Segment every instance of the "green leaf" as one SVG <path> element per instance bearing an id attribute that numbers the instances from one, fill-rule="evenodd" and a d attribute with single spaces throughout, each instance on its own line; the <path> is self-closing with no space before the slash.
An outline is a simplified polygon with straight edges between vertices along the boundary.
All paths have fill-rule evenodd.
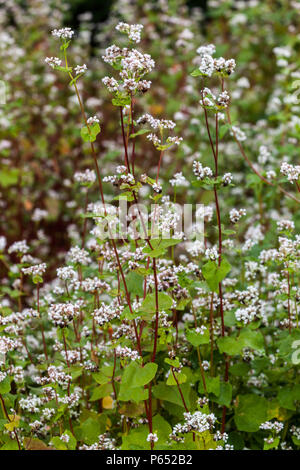
<path id="1" fill-rule="evenodd" d="M 98 373 L 94 373 L 93 376 L 94 380 L 101 385 L 104 384 L 108 383 L 111 380 L 113 372 L 113 367 L 111 366 L 105 366 L 107 367 L 103 367 Z"/>
<path id="2" fill-rule="evenodd" d="M 176 380 L 175 379 L 171 370 L 167 380 L 166 384 L 170 386 L 176 386 L 178 381 L 178 384 L 181 384 L 186 382 L 187 381 L 187 377 L 184 373 L 180 372 L 181 373 L 175 372 L 174 373 Z M 176 381 L 177 379 L 177 383 Z"/>
<path id="3" fill-rule="evenodd" d="M 100 385 L 100 386 L 93 389 L 92 395 L 89 400 L 90 401 L 96 401 L 102 398 L 111 394 L 113 390 L 112 385 L 110 384 L 103 384 L 105 385 Z"/>
<path id="4" fill-rule="evenodd" d="M 264 445 L 263 451 L 264 450 L 276 449 L 278 446 L 280 441 L 280 437 L 276 437 L 276 439 L 275 437 L 271 443 L 267 443 L 265 440 Z M 273 437 L 271 436 L 270 436 L 271 438 Z"/>
<path id="5" fill-rule="evenodd" d="M 164 362 L 172 366 L 173 367 L 177 368 L 180 367 L 180 362 L 177 356 L 175 359 L 166 358 L 165 357 Z"/>
<path id="6" fill-rule="evenodd" d="M 243 450 L 245 446 L 245 443 L 243 438 L 239 432 L 234 431 L 230 433 L 229 432 L 228 444 L 234 446 L 234 450 Z"/>
<path id="7" fill-rule="evenodd" d="M 195 329 L 192 329 L 186 330 L 186 337 L 189 343 L 191 343 L 194 347 L 198 347 L 200 345 L 204 344 L 208 344 L 210 339 L 209 336 L 209 330 L 207 327 L 203 334 L 199 333 L 197 333 Z"/>
<path id="8" fill-rule="evenodd" d="M 9 393 L 11 388 L 10 381 L 10 377 L 8 376 L 6 376 L 5 379 L 0 382 L 0 393 L 3 394 Z"/>
<path id="9" fill-rule="evenodd" d="M 283 387 L 279 390 L 277 398 L 281 407 L 291 410 L 296 410 L 295 402 L 300 400 L 300 385 L 295 385 L 291 387 L 285 386 L 287 387 Z"/>
<path id="10" fill-rule="evenodd" d="M 1 450 L 19 450 L 18 444 L 17 444 L 16 440 L 9 439 L 0 449 Z"/>
<path id="11" fill-rule="evenodd" d="M 229 262 L 228 262 L 226 258 L 223 258 L 220 266 L 218 269 L 217 276 L 219 282 L 221 282 L 227 275 L 230 271 L 231 270 L 231 266 Z"/>
<path id="12" fill-rule="evenodd" d="M 129 105 L 130 105 L 131 100 L 129 96 L 119 96 L 117 97 L 112 99 L 112 104 L 115 106 L 119 106 L 123 107 Z"/>
<path id="13" fill-rule="evenodd" d="M 10 186 L 14 185 L 18 183 L 19 174 L 19 170 L 17 169 L 11 168 L 13 169 L 7 168 L 5 170 L 1 170 L 0 173 L 0 186 L 6 188 Z"/>
<path id="14" fill-rule="evenodd" d="M 75 450 L 76 448 L 77 441 L 76 440 L 72 433 L 68 430 L 67 430 L 62 433 L 69 436 L 69 441 L 65 444 L 67 444 L 67 448 L 70 450 Z"/>
<path id="15" fill-rule="evenodd" d="M 147 384 L 154 378 L 157 371 L 158 365 L 152 362 L 148 363 L 143 367 L 135 362 L 132 362 L 125 370 L 122 379 L 122 384 L 130 388 L 135 388 L 143 386 Z"/>
<path id="16" fill-rule="evenodd" d="M 224 405 L 227 407 L 229 407 L 232 399 L 232 385 L 228 382 L 221 382 L 220 385 L 220 392 L 217 398 L 215 400 L 213 397 L 212 401 L 216 402 L 220 405 Z"/>
<path id="17" fill-rule="evenodd" d="M 229 369 L 229 373 L 230 373 L 235 376 L 246 377 L 250 369 L 250 365 L 246 363 L 243 362 L 232 365 Z"/>
<path id="18" fill-rule="evenodd" d="M 261 331 L 257 330 L 256 331 L 245 328 L 241 332 L 240 337 L 241 341 L 243 341 L 246 347 L 262 352 L 264 351 L 264 339 L 262 334 Z"/>
<path id="19" fill-rule="evenodd" d="M 39 275 L 34 275 L 32 279 L 34 284 L 39 284 L 43 282 L 43 278 Z"/>
<path id="20" fill-rule="evenodd" d="M 123 434 L 122 437 L 122 443 L 121 450 L 145 450 L 145 447 L 146 448 L 150 449 L 150 445 L 147 441 L 147 437 L 149 432 L 149 430 L 147 426 L 143 425 L 136 429 L 134 429 L 130 430 L 129 434 Z"/>
<path id="21" fill-rule="evenodd" d="M 129 138 L 134 138 L 140 135 L 142 135 L 146 133 L 148 133 L 151 131 L 148 129 L 141 129 L 135 133 L 130 135 Z"/>
<path id="22" fill-rule="evenodd" d="M 167 401 L 175 404 L 183 408 L 184 408 L 183 402 L 177 387 L 171 387 L 162 382 L 152 387 L 153 395 L 157 398 L 163 401 Z M 183 394 L 188 409 L 191 405 L 190 400 L 190 393 L 191 389 L 189 384 L 186 383 L 181 385 L 181 390 Z"/>
<path id="23" fill-rule="evenodd" d="M 253 394 L 248 394 L 246 395 L 239 395 L 237 398 L 237 405 L 235 411 L 235 415 L 234 419 L 238 430 L 248 432 L 255 432 L 259 430 L 260 425 L 264 422 L 268 420 L 268 401 L 263 397 Z"/>
<path id="24" fill-rule="evenodd" d="M 60 46 L 60 50 L 62 51 L 66 50 L 69 46 L 71 42 L 70 40 L 65 42 Z"/>
<path id="25" fill-rule="evenodd" d="M 84 142 L 93 142 L 95 141 L 97 136 L 100 132 L 101 131 L 99 123 L 95 122 L 90 126 L 85 126 L 81 128 L 81 136 Z"/>
<path id="26" fill-rule="evenodd" d="M 83 440 L 86 444 L 90 445 L 94 443 L 98 440 L 99 435 L 104 433 L 106 429 L 106 419 L 107 419 L 105 415 L 100 415 L 99 418 L 90 417 L 83 422 L 80 426 L 79 431 L 81 440 Z"/>
<path id="27" fill-rule="evenodd" d="M 236 337 L 225 336 L 227 337 L 222 337 L 217 340 L 217 344 L 220 352 L 225 353 L 231 356 L 240 354 L 242 350 L 245 346 L 243 341 L 241 341 L 240 337 L 236 338 Z"/>
<path id="28" fill-rule="evenodd" d="M 156 297 L 155 293 L 151 293 L 146 296 L 139 311 L 147 313 L 155 313 L 156 311 Z M 173 303 L 172 299 L 169 295 L 165 293 L 159 292 L 158 295 L 158 306 L 160 311 L 163 310 L 168 310 L 172 307 Z"/>
<path id="29" fill-rule="evenodd" d="M 211 376 L 205 373 L 205 378 L 206 388 L 208 393 L 212 393 L 216 396 L 219 396 L 220 392 L 220 378 L 219 376 L 215 377 L 211 377 Z M 200 377 L 200 379 L 198 387 L 198 391 L 203 394 L 205 392 L 203 384 L 202 377 Z"/>
<path id="30" fill-rule="evenodd" d="M 67 443 L 62 441 L 59 436 L 56 436 L 51 439 L 51 445 L 52 445 L 58 450 L 68 450 Z"/>
<path id="31" fill-rule="evenodd" d="M 9 422 L 5 424 L 5 428 L 9 431 L 11 432 L 16 428 L 20 426 L 20 416 L 18 415 L 9 415 L 10 422 L 9 420 Z"/>
<path id="32" fill-rule="evenodd" d="M 231 125 L 227 123 L 228 124 L 225 124 L 221 126 L 220 125 L 219 132 L 219 139 L 222 139 L 230 128 L 231 128 Z"/>
<path id="33" fill-rule="evenodd" d="M 135 388 L 129 388 L 125 385 L 121 383 L 120 392 L 119 390 L 118 400 L 123 401 L 133 401 L 137 403 L 148 399 L 149 391 L 148 389 L 144 389 L 143 387 Z"/>
<path id="34" fill-rule="evenodd" d="M 155 238 L 150 240 L 150 243 L 152 247 L 152 249 L 148 246 L 143 249 L 143 253 L 146 253 L 148 256 L 153 257 L 158 257 L 164 254 L 165 254 L 166 250 L 168 247 L 176 245 L 183 241 L 181 240 L 183 239 L 165 239 Z"/>
<path id="35" fill-rule="evenodd" d="M 231 266 L 229 262 L 223 257 L 220 267 L 216 262 L 209 260 L 202 268 L 202 273 L 209 286 L 214 292 L 218 292 L 219 284 L 226 276 L 231 270 Z"/>
<path id="36" fill-rule="evenodd" d="M 252 349 L 260 351 L 264 351 L 264 341 L 262 333 L 259 331 L 254 331 L 246 328 L 241 331 L 240 336 L 227 336 L 219 338 L 217 341 L 218 346 L 221 353 L 225 353 L 231 356 L 240 354 L 242 352 L 243 348 L 248 347 Z"/>
<path id="37" fill-rule="evenodd" d="M 152 380 L 155 376 L 157 371 L 158 365 L 152 362 L 151 363 L 147 363 L 144 367 L 140 366 L 138 370 L 136 372 L 133 378 L 133 387 L 137 387 L 145 385 L 152 381 Z"/>
<path id="38" fill-rule="evenodd" d="M 132 294 L 137 295 L 141 297 L 144 295 L 144 279 L 141 275 L 134 271 L 131 271 L 126 277 L 126 283 L 128 291 Z"/>
<path id="39" fill-rule="evenodd" d="M 203 76 L 203 74 L 204 73 L 200 72 L 199 68 L 197 69 L 195 69 L 190 75 L 194 77 Z"/>

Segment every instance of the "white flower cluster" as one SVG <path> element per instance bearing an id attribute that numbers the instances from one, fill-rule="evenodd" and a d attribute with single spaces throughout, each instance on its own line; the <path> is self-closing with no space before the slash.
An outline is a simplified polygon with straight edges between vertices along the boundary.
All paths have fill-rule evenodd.
<path id="1" fill-rule="evenodd" d="M 216 52 L 216 48 L 214 44 L 210 44 L 205 46 L 201 46 L 195 51 L 200 55 L 198 56 L 202 56 L 206 54 L 212 56 Z"/>
<path id="2" fill-rule="evenodd" d="M 104 281 L 96 277 L 94 278 L 87 278 L 80 282 L 78 281 L 77 280 L 74 284 L 74 288 L 78 290 L 82 290 L 84 292 L 88 292 L 93 293 L 98 290 L 103 290 L 108 291 L 109 289 L 109 285 Z"/>
<path id="3" fill-rule="evenodd" d="M 203 167 L 201 163 L 200 162 L 195 160 L 193 163 L 193 171 L 198 180 L 202 180 L 207 177 L 212 177 L 213 175 L 213 174 L 212 170 L 208 167 Z"/>
<path id="4" fill-rule="evenodd" d="M 67 255 L 69 260 L 73 263 L 77 264 L 88 265 L 91 261 L 91 257 L 90 259 L 88 252 L 84 249 L 79 248 L 81 247 L 75 246 L 70 249 Z"/>
<path id="5" fill-rule="evenodd" d="M 232 125 L 230 130 L 230 134 L 234 136 L 239 142 L 245 141 L 247 138 L 246 134 L 238 127 L 234 125 Z"/>
<path id="6" fill-rule="evenodd" d="M 230 97 L 227 91 L 225 90 L 218 95 L 217 100 L 217 105 L 220 107 L 224 108 L 228 107 L 229 101 L 230 101 Z"/>
<path id="7" fill-rule="evenodd" d="M 95 321 L 99 326 L 103 326 L 104 324 L 109 322 L 113 320 L 114 318 L 118 318 L 122 314 L 124 307 L 119 305 L 118 304 L 116 300 L 115 302 L 113 302 L 109 305 L 107 305 L 103 303 L 102 304 L 99 309 L 94 310 L 92 314 L 93 317 Z"/>
<path id="8" fill-rule="evenodd" d="M 84 65 L 79 65 L 75 66 L 74 71 L 76 75 L 83 74 L 87 71 L 87 67 L 86 64 L 82 64 Z"/>
<path id="9" fill-rule="evenodd" d="M 120 63 L 121 70 L 120 75 L 123 80 L 127 78 L 133 78 L 140 79 L 144 75 L 152 71 L 155 65 L 154 61 L 149 54 L 144 54 L 136 49 L 132 49 L 124 48 L 122 49 L 115 45 L 112 45 L 105 50 L 105 55 L 101 57 L 103 58 L 104 62 L 108 63 L 113 66 L 117 63 Z"/>
<path id="10" fill-rule="evenodd" d="M 113 175 L 106 176 L 103 178 L 103 182 L 107 182 L 112 184 L 114 185 L 118 185 L 118 183 L 123 184 L 133 185 L 135 184 L 135 180 L 134 176 L 130 173 L 125 174 Z"/>
<path id="11" fill-rule="evenodd" d="M 48 314 L 49 319 L 56 325 L 54 326 L 66 327 L 68 323 L 79 315 L 79 306 L 75 304 L 69 303 L 64 303 L 52 304 L 49 309 Z"/>
<path id="12" fill-rule="evenodd" d="M 176 124 L 174 121 L 170 120 L 162 119 L 158 119 L 147 113 L 138 118 L 137 123 L 138 125 L 142 125 L 147 124 L 155 131 L 159 130 L 160 137 L 154 133 L 147 134 L 147 139 L 153 142 L 154 146 L 158 148 L 163 145 L 167 145 L 169 147 L 173 145 L 179 145 L 183 139 L 181 137 L 173 136 L 168 136 L 164 144 L 162 136 L 163 136 L 163 129 L 167 129 L 171 130 L 175 128 Z"/>
<path id="13" fill-rule="evenodd" d="M 184 424 L 178 424 L 174 426 L 170 437 L 173 438 L 178 436 L 178 434 L 185 434 L 191 432 L 197 432 L 201 433 L 207 431 L 212 430 L 216 421 L 216 417 L 213 413 L 205 414 L 199 411 L 192 413 L 188 412 L 184 414 L 185 421 Z"/>
<path id="14" fill-rule="evenodd" d="M 295 225 L 293 221 L 289 220 L 279 220 L 277 223 L 277 230 L 280 231 L 291 231 L 295 229 Z"/>
<path id="15" fill-rule="evenodd" d="M 272 422 L 270 421 L 266 421 L 260 425 L 260 429 L 264 430 L 268 430 L 273 431 L 277 434 L 281 432 L 283 430 L 284 426 L 284 424 L 280 422 L 276 421 Z"/>
<path id="16" fill-rule="evenodd" d="M 98 117 L 97 116 L 96 114 L 95 116 L 89 117 L 87 120 L 87 124 L 90 125 L 95 124 L 93 123 L 98 123 L 100 122 Z"/>
<path id="17" fill-rule="evenodd" d="M 46 218 L 48 215 L 49 214 L 47 210 L 42 209 L 38 208 L 36 208 L 33 213 L 32 218 L 33 221 L 37 222 L 41 221 L 41 220 Z"/>
<path id="18" fill-rule="evenodd" d="M 246 215 L 246 209 L 242 208 L 237 210 L 237 209 L 233 208 L 235 209 L 230 210 L 229 217 L 230 217 L 230 221 L 234 224 L 238 222 L 239 221 L 241 217 Z"/>
<path id="19" fill-rule="evenodd" d="M 222 433 L 219 431 L 217 431 L 214 435 L 214 441 L 218 441 L 222 440 L 226 443 L 227 442 L 229 437 L 227 433 Z"/>
<path id="20" fill-rule="evenodd" d="M 116 352 L 116 356 L 122 359 L 130 359 L 133 361 L 138 360 L 140 357 L 137 351 L 135 351 L 128 347 L 121 347 L 119 344 L 115 350 Z"/>
<path id="21" fill-rule="evenodd" d="M 161 193 L 162 191 L 162 185 L 159 183 L 153 183 L 152 186 L 153 190 L 158 193 Z"/>
<path id="22" fill-rule="evenodd" d="M 127 23 L 121 22 L 114 28 L 120 32 L 127 34 L 129 39 L 134 42 L 139 43 L 141 39 L 141 32 L 143 28 L 143 25 L 139 24 L 128 25 Z"/>
<path id="23" fill-rule="evenodd" d="M 67 267 L 62 267 L 57 269 L 57 277 L 62 280 L 66 281 L 68 280 L 72 280 L 77 278 L 77 273 L 72 267 L 66 266 Z"/>
<path id="24" fill-rule="evenodd" d="M 268 161 L 271 161 L 272 157 L 272 155 L 268 148 L 264 145 L 263 145 L 259 147 L 259 150 L 258 161 L 261 165 L 265 165 Z"/>
<path id="25" fill-rule="evenodd" d="M 20 348 L 22 344 L 20 340 L 18 339 L 12 339 L 6 336 L 1 336 L 0 339 L 0 354 L 7 354 L 7 353 L 16 349 Z"/>
<path id="26" fill-rule="evenodd" d="M 280 172 L 288 178 L 289 182 L 294 183 L 294 182 L 299 180 L 300 174 L 300 165 L 298 165 L 294 166 L 286 162 L 281 163 Z"/>
<path id="27" fill-rule="evenodd" d="M 155 118 L 151 115 L 147 113 L 143 115 L 137 119 L 137 124 L 149 124 L 150 127 L 155 130 L 162 129 L 174 129 L 176 125 L 176 124 L 173 120 L 159 119 Z"/>
<path id="28" fill-rule="evenodd" d="M 5 379 L 7 375 L 6 372 L 1 372 L 0 370 L 0 384 Z"/>
<path id="29" fill-rule="evenodd" d="M 182 137 L 174 136 L 169 136 L 166 140 L 167 143 L 173 145 L 180 145 L 180 144 L 183 140 L 183 138 Z"/>
<path id="30" fill-rule="evenodd" d="M 246 325 L 258 318 L 259 314 L 259 312 L 258 308 L 253 305 L 251 305 L 245 308 L 240 308 L 236 310 L 235 315 L 237 321 L 242 323 Z"/>
<path id="31" fill-rule="evenodd" d="M 201 57 L 200 61 L 199 70 L 203 75 L 210 77 L 212 76 L 215 70 L 214 65 L 214 60 L 212 56 L 208 54 L 203 54 Z"/>
<path id="32" fill-rule="evenodd" d="M 296 436 L 296 439 L 300 440 L 300 427 L 298 427 L 294 425 L 292 425 L 290 429 L 290 431 L 295 438 Z"/>
<path id="33" fill-rule="evenodd" d="M 30 394 L 29 395 L 27 398 L 21 398 L 19 401 L 19 405 L 22 410 L 27 410 L 31 413 L 38 413 L 40 410 L 40 408 L 39 408 L 42 404 L 42 399 L 34 395 Z"/>
<path id="34" fill-rule="evenodd" d="M 198 53 L 200 57 L 197 61 L 199 65 L 199 70 L 202 75 L 210 77 L 215 73 L 218 73 L 226 76 L 230 75 L 234 72 L 236 65 L 235 60 L 231 59 L 227 60 L 222 57 L 218 58 L 213 58 L 212 56 L 216 50 L 214 45 L 211 44 L 206 46 L 202 46 L 197 49 L 197 53 Z"/>
<path id="35" fill-rule="evenodd" d="M 228 172 L 227 174 L 226 172 L 222 178 L 222 181 L 225 186 L 229 185 L 230 183 L 231 185 L 232 179 L 232 174 Z"/>
<path id="36" fill-rule="evenodd" d="M 182 172 L 177 172 L 171 180 L 170 178 L 170 184 L 174 187 L 187 187 L 189 186 L 189 182 L 187 180 L 183 175 Z"/>
<path id="37" fill-rule="evenodd" d="M 84 184 L 89 184 L 94 183 L 96 179 L 96 175 L 94 170 L 87 169 L 83 172 L 76 172 L 74 175 L 74 180 L 77 182 Z"/>
<path id="38" fill-rule="evenodd" d="M 197 334 L 204 335 L 204 334 L 207 329 L 208 328 L 204 325 L 200 325 L 202 326 L 195 328 L 195 331 Z"/>
<path id="39" fill-rule="evenodd" d="M 57 57 L 47 57 L 46 56 L 45 61 L 51 68 L 53 68 L 61 66 L 62 62 L 62 60 Z"/>
<path id="40" fill-rule="evenodd" d="M 66 27 L 64 28 L 58 29 L 54 29 L 51 33 L 54 37 L 64 39 L 71 39 L 75 33 L 70 27 Z"/>
<path id="41" fill-rule="evenodd" d="M 107 436 L 107 434 L 103 434 L 98 437 L 98 442 L 93 444 L 89 446 L 84 444 L 80 449 L 81 450 L 87 450 L 91 451 L 98 450 L 116 450 L 115 443 L 115 441 Z"/>
<path id="42" fill-rule="evenodd" d="M 57 384 L 63 386 L 67 385 L 70 380 L 72 379 L 71 375 L 65 373 L 62 366 L 54 366 L 52 365 L 47 368 L 47 376 L 43 377 L 39 376 L 35 377 L 35 382 L 41 385 L 52 384 Z"/>
<path id="43" fill-rule="evenodd" d="M 26 268 L 22 268 L 22 272 L 27 275 L 38 276 L 42 276 L 45 272 L 47 267 L 46 263 L 42 263 Z"/>
<path id="44" fill-rule="evenodd" d="M 9 247 L 8 252 L 9 254 L 14 253 L 24 254 L 28 252 L 29 250 L 26 240 L 24 240 L 15 242 Z"/>
<path id="45" fill-rule="evenodd" d="M 156 433 L 149 433 L 146 440 L 148 441 L 146 442 L 153 442 L 153 443 L 158 441 L 158 437 Z"/>
<path id="46" fill-rule="evenodd" d="M 211 260 L 212 261 L 216 261 L 219 257 L 219 255 L 217 247 L 213 246 L 215 247 L 209 248 L 208 247 L 205 251 L 205 256 L 206 258 Z"/>
<path id="47" fill-rule="evenodd" d="M 64 435 L 63 433 L 60 437 L 60 440 L 63 442 L 68 443 L 70 438 L 70 437 L 69 435 L 65 433 Z"/>
<path id="48" fill-rule="evenodd" d="M 103 84 L 107 87 L 108 91 L 113 92 L 115 92 L 119 90 L 119 84 L 116 79 L 112 78 L 114 77 L 105 76 L 102 80 Z"/>
<path id="49" fill-rule="evenodd" d="M 206 397 L 199 397 L 197 400 L 198 407 L 199 405 L 201 408 L 207 405 L 208 405 L 209 401 L 210 400 Z"/>

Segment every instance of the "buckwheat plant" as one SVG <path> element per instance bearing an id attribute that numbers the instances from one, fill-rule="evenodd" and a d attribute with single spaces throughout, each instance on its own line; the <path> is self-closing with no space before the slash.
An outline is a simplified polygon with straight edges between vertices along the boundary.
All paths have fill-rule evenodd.
<path id="1" fill-rule="evenodd" d="M 196 58 L 187 63 L 181 58 L 182 71 L 187 69 L 184 86 L 192 108 L 185 112 L 192 123 L 177 125 L 171 105 L 161 110 L 154 92 L 156 65 L 150 54 L 142 52 L 143 31 L 156 35 L 148 24 L 131 24 L 121 21 L 115 28 L 115 43 L 106 48 L 98 59 L 103 77 L 95 84 L 109 99 L 109 114 L 117 130 L 112 146 L 119 151 L 106 167 L 104 150 L 108 123 L 93 106 L 97 99 L 89 96 L 84 87 L 91 71 L 83 60 L 77 61 L 75 32 L 68 27 L 52 30 L 53 47 L 57 46 L 45 62 L 63 90 L 68 94 L 72 112 L 82 123 L 72 134 L 80 149 L 68 160 L 72 176 L 63 183 L 74 193 L 74 200 L 60 199 L 67 209 L 74 210 L 78 226 L 70 225 L 68 230 L 72 245 L 60 253 L 43 251 L 42 244 L 48 238 L 39 228 L 40 221 L 49 216 L 49 212 L 39 207 L 34 211 L 33 220 L 38 236 L 33 245 L 23 238 L 11 243 L 0 236 L 0 261 L 8 275 L 1 285 L 0 324 L 0 434 L 1 450 L 185 450 L 296 449 L 300 447 L 299 401 L 300 392 L 299 369 L 293 358 L 300 341 L 299 323 L 300 293 L 299 286 L 300 244 L 295 213 L 299 207 L 299 166 L 286 157 L 277 168 L 271 146 L 258 135 L 257 164 L 252 163 L 247 134 L 230 115 L 235 96 L 230 87 L 240 65 L 232 58 L 217 57 L 218 44 L 196 44 Z M 191 52 L 193 35 L 185 22 L 178 17 L 173 23 L 182 28 L 176 46 Z M 182 225 L 182 204 L 193 206 L 205 200 L 205 205 L 197 206 L 190 233 Z M 245 175 L 238 173 L 228 156 L 231 152 L 246 163 Z M 84 155 L 87 163 L 85 169 L 77 161 Z M 281 204 L 276 211 L 269 201 L 275 200 Z M 240 88 L 247 88 L 247 81 L 240 79 Z M 160 8 L 165 11 L 167 2 L 159 1 Z M 151 159 L 145 159 L 145 147 Z"/>

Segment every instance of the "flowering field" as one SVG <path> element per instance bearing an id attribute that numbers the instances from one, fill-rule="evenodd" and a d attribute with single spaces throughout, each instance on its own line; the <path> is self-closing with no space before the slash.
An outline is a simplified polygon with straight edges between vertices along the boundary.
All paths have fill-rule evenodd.
<path id="1" fill-rule="evenodd" d="M 98 23 L 89 11 L 74 16 L 71 2 L 35 0 L 0 0 L 0 361 L 0 450 L 9 450 L 245 450 L 296 450 L 300 448 L 300 291 L 299 282 L 300 252 L 300 170 L 299 151 L 300 129 L 300 2 L 296 0 L 260 1 L 209 0 L 203 8 L 189 6 L 182 0 L 115 0 L 105 21 Z"/>

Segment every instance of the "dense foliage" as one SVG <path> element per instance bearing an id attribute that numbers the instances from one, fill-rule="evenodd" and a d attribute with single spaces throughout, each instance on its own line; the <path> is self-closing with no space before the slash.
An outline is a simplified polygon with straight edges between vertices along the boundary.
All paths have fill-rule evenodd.
<path id="1" fill-rule="evenodd" d="M 1 276 L 0 293 L 0 449 L 39 449 L 152 449 L 187 450 L 298 449 L 300 445 L 300 334 L 299 323 L 300 293 L 299 283 L 300 239 L 299 233 L 300 171 L 298 148 L 300 135 L 299 8 L 298 1 L 209 1 L 207 11 L 188 10 L 183 1 L 116 1 L 105 24 L 94 24 L 92 14 L 81 14 L 76 32 L 63 24 L 68 15 L 67 3 L 8 0 L 0 3 L 1 40 L 0 179 L 1 228 L 0 245 Z M 192 208 L 195 222 L 189 235 L 179 221 L 182 207 Z M 122 205 L 126 204 L 128 212 L 123 218 Z"/>

